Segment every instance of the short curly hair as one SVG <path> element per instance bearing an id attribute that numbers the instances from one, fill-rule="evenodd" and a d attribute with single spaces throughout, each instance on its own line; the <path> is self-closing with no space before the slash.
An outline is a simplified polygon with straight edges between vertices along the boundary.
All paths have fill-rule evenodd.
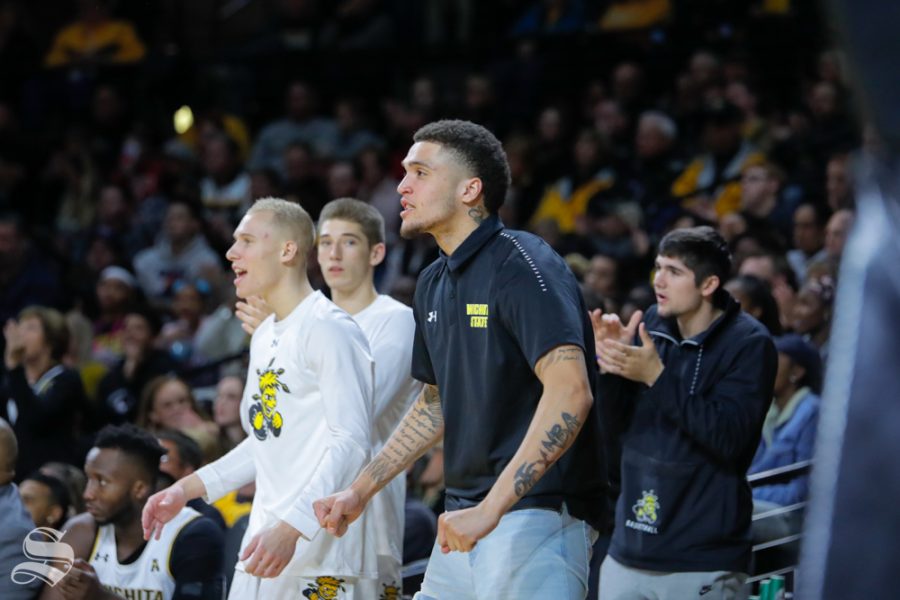
<path id="1" fill-rule="evenodd" d="M 117 449 L 130 457 L 144 470 L 149 482 L 154 485 L 159 475 L 160 458 L 166 453 L 165 449 L 151 433 L 129 423 L 118 426 L 108 425 L 99 431 L 93 447 L 104 449 Z"/>
<path id="2" fill-rule="evenodd" d="M 505 200 L 511 179 L 509 166 L 506 154 L 500 141 L 486 128 L 473 122 L 461 120 L 440 120 L 422 126 L 413 136 L 414 142 L 431 142 L 439 145 L 453 154 L 463 166 L 482 181 L 485 208 L 493 215 L 497 212 Z"/>

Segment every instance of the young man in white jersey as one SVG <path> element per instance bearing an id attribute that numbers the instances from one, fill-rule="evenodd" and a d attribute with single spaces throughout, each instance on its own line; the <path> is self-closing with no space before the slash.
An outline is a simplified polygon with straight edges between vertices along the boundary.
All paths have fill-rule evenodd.
<path id="1" fill-rule="evenodd" d="M 180 510 L 160 537 L 144 541 L 140 517 L 145 502 L 153 490 L 159 473 L 159 461 L 165 450 L 150 433 L 130 425 L 108 426 L 99 432 L 93 448 L 88 453 L 85 468 L 87 483 L 84 493 L 87 511 L 70 519 L 64 526 L 65 534 L 61 541 L 71 546 L 76 560 L 71 570 L 54 587 L 46 586 L 41 596 L 44 600 L 63 598 L 67 600 L 97 600 L 141 598 L 151 600 L 218 600 L 224 592 L 221 549 L 224 542 L 223 531 L 210 520 L 188 506 Z"/>
<path id="2" fill-rule="evenodd" d="M 372 598 L 376 572 L 374 548 L 365 535 L 365 522 L 350 534 L 351 539 L 336 544 L 333 537 L 320 534 L 312 503 L 323 490 L 336 490 L 353 479 L 367 460 L 371 446 L 373 366 L 365 337 L 352 318 L 311 287 L 306 272 L 306 257 L 313 244 L 314 226 L 308 214 L 298 204 L 271 198 L 256 201 L 233 233 L 235 241 L 226 254 L 236 275 L 235 284 L 238 297 L 262 296 L 275 313 L 261 323 L 251 342 L 248 378 L 241 406 L 241 420 L 249 437 L 220 459 L 183 478 L 149 500 L 143 514 L 144 536 L 157 535 L 172 515 L 190 499 L 203 496 L 212 501 L 254 480 L 256 493 L 230 593 L 231 599 L 307 597 Z"/>
<path id="3" fill-rule="evenodd" d="M 331 291 L 332 301 L 351 315 L 364 332 L 376 362 L 373 452 L 380 450 L 423 387 L 410 376 L 410 365 L 415 324 L 411 309 L 386 295 L 379 295 L 374 284 L 374 270 L 385 258 L 385 234 L 383 217 L 373 206 L 352 198 L 340 198 L 327 203 L 320 214 L 318 229 L 317 257 L 323 276 Z M 378 553 L 378 598 L 389 598 L 392 591 L 399 595 L 404 523 L 405 479 L 398 477 L 373 498 L 368 521 L 371 525 Z M 253 333 L 270 310 L 255 298 L 251 303 L 238 302 L 237 313 L 248 332 Z"/>

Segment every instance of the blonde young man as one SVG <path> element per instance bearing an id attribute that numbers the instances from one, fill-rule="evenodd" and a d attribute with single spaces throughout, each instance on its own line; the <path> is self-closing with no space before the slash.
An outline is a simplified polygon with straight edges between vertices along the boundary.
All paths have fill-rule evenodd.
<path id="1" fill-rule="evenodd" d="M 379 451 L 423 387 L 409 375 L 415 324 L 411 309 L 388 296 L 378 294 L 374 284 L 374 270 L 385 258 L 385 234 L 383 217 L 373 206 L 352 198 L 341 198 L 325 204 L 319 219 L 317 253 L 318 262 L 335 304 L 349 313 L 364 332 L 376 362 L 375 370 L 374 451 Z M 391 590 L 401 591 L 400 575 L 404 526 L 405 478 L 396 478 L 373 498 L 368 517 L 378 554 L 378 591 L 388 598 Z M 255 297 L 251 303 L 238 302 L 237 314 L 251 334 L 270 310 Z"/>
<path id="2" fill-rule="evenodd" d="M 313 243 L 314 225 L 306 212 L 297 204 L 272 198 L 259 200 L 250 208 L 235 231 L 235 241 L 226 256 L 233 266 L 237 297 L 261 296 L 274 312 L 261 323 L 251 342 L 248 381 L 241 404 L 241 419 L 249 437 L 224 456 L 148 499 L 143 515 L 144 536 L 158 535 L 165 523 L 191 498 L 205 496 L 211 501 L 255 479 L 256 494 L 229 597 L 235 599 L 321 597 L 359 599 L 372 598 L 375 585 L 375 552 L 362 523 L 344 541 L 320 534 L 312 503 L 316 498 L 347 485 L 367 461 L 371 445 L 373 366 L 365 336 L 353 320 L 320 293 L 312 290 L 306 274 L 306 257 Z"/>

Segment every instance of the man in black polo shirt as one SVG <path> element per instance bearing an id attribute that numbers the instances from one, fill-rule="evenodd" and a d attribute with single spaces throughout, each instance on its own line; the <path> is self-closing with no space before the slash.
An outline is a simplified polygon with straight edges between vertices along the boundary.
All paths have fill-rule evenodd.
<path id="1" fill-rule="evenodd" d="M 415 299 L 416 333 L 411 374 L 427 385 L 387 444 L 347 490 L 315 503 L 319 520 L 330 532 L 341 535 L 379 489 L 443 437 L 448 510 L 439 518 L 438 537 L 418 599 L 467 599 L 585 598 L 590 548 L 602 520 L 606 482 L 598 419 L 592 396 L 594 347 L 591 326 L 576 281 L 563 260 L 545 243 L 534 235 L 505 229 L 496 215 L 509 185 L 509 169 L 500 142 L 484 128 L 465 121 L 440 121 L 421 127 L 403 164 L 407 173 L 397 189 L 402 195 L 402 234 L 406 237 L 426 233 L 433 235 L 441 249 L 441 257 L 420 274 Z"/>

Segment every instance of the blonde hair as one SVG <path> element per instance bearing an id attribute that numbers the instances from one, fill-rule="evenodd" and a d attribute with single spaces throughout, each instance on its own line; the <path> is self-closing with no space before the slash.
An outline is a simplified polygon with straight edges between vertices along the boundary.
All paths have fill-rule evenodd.
<path id="1" fill-rule="evenodd" d="M 272 222 L 287 234 L 289 238 L 298 244 L 298 255 L 304 258 L 313 246 L 315 238 L 315 226 L 309 214 L 297 203 L 278 198 L 268 197 L 259 199 L 249 208 L 246 214 L 250 215 L 261 212 L 270 212 L 273 217 Z"/>

